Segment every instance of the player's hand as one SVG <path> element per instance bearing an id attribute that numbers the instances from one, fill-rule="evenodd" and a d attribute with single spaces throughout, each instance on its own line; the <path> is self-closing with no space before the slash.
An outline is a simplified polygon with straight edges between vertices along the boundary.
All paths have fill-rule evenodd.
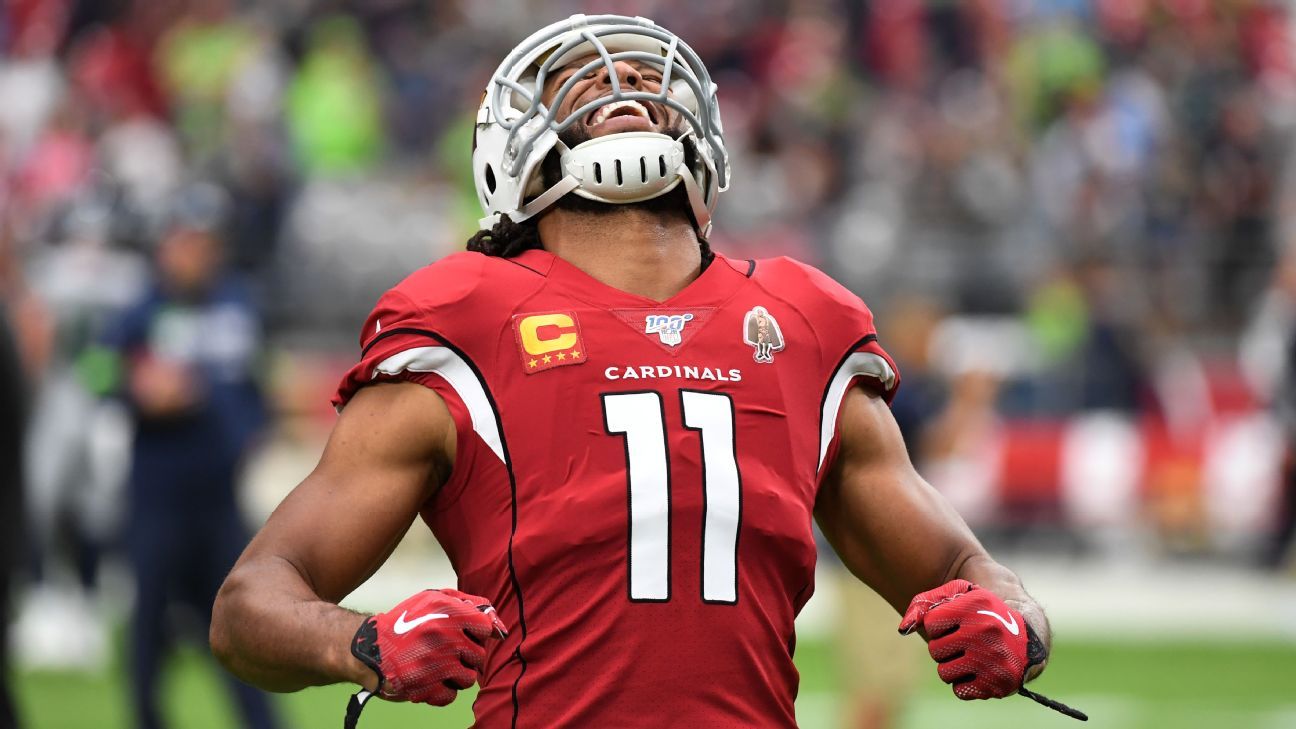
<path id="1" fill-rule="evenodd" d="M 928 652 L 938 664 L 938 673 L 942 681 L 951 685 L 956 696 L 964 700 L 1008 697 L 1022 689 L 1028 668 L 1035 662 L 1028 659 L 1029 627 L 1023 617 L 992 592 L 962 579 L 958 579 L 914 597 L 898 628 L 903 635 L 921 629 L 928 639 Z"/>
<path id="2" fill-rule="evenodd" d="M 403 601 L 391 610 L 366 619 L 352 640 L 352 654 L 378 675 L 377 696 L 392 701 L 405 701 L 443 706 L 452 703 L 458 691 L 474 685 L 484 665 L 488 640 L 505 638 L 508 631 L 487 599 L 448 589 L 423 591 Z"/>
<path id="3" fill-rule="evenodd" d="M 161 418 L 181 415 L 193 409 L 198 405 L 200 397 L 198 384 L 190 368 L 185 365 L 154 356 L 142 356 L 135 360 L 130 370 L 128 384 L 134 404 L 144 416 Z"/>

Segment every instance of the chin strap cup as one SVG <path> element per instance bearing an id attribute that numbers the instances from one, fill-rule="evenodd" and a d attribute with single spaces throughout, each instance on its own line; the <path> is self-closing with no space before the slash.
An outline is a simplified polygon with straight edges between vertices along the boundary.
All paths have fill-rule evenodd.
<path id="1" fill-rule="evenodd" d="M 699 238 L 708 238 L 711 228 L 711 210 L 706 201 L 706 195 L 688 165 L 683 140 L 691 133 L 686 133 L 676 140 L 659 133 L 629 132 L 592 139 L 568 149 L 560 140 L 555 145 L 565 174 L 563 178 L 510 215 L 512 222 L 519 223 L 540 214 L 570 192 L 595 201 L 612 204 L 637 203 L 664 195 L 683 182 Z M 500 214 L 494 214 L 478 220 L 481 229 L 490 229 L 500 220 Z"/>

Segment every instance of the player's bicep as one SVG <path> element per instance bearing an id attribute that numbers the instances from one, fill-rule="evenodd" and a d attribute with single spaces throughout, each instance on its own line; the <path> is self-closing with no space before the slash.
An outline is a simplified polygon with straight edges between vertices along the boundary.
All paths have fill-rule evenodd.
<path id="1" fill-rule="evenodd" d="M 292 564 L 318 597 L 335 603 L 357 587 L 382 564 L 452 467 L 455 448 L 455 423 L 443 400 L 434 391 L 417 383 L 401 382 L 363 387 L 340 414 L 318 466 L 277 508 L 239 561 L 276 557 Z"/>
<path id="2" fill-rule="evenodd" d="M 815 515 L 823 532 L 848 568 L 900 611 L 914 594 L 946 581 L 968 555 L 984 553 L 978 541 L 947 501 L 918 475 L 908 457 L 901 434 L 887 405 L 877 396 L 857 387 L 848 390 L 839 413 L 839 454 L 821 485 Z"/>

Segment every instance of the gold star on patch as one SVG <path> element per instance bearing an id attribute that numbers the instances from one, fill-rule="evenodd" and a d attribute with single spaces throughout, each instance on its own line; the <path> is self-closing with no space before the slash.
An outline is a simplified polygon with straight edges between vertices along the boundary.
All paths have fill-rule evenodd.
<path id="1" fill-rule="evenodd" d="M 561 361 L 566 359 L 567 355 L 561 352 L 557 354 L 557 359 Z"/>
<path id="2" fill-rule="evenodd" d="M 575 359 L 579 359 L 582 353 L 578 350 L 576 350 L 572 352 L 572 357 Z"/>
<path id="3" fill-rule="evenodd" d="M 542 359 L 543 363 L 548 364 L 552 361 L 552 358 L 548 355 L 544 355 Z"/>
<path id="4" fill-rule="evenodd" d="M 536 367 L 538 363 L 537 359 L 532 359 L 528 362 L 528 366 L 532 368 Z"/>

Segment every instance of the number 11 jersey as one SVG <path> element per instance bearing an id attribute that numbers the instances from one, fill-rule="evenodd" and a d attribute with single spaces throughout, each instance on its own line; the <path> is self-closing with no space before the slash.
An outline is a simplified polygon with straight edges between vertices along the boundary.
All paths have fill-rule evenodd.
<path id="1" fill-rule="evenodd" d="M 361 361 L 344 377 L 334 401 L 339 408 L 366 383 L 395 379 L 419 382 L 440 394 L 457 422 L 454 472 L 421 511 L 459 576 L 459 589 L 489 598 L 512 632 L 489 653 L 473 713 L 481 729 L 580 727 L 795 727 L 794 617 L 812 594 L 816 552 L 811 523 L 818 485 L 835 454 L 838 409 L 847 388 L 859 383 L 890 399 L 899 381 L 895 365 L 877 343 L 871 314 L 859 299 L 821 273 L 789 259 L 732 260 L 720 255 L 682 292 L 662 303 L 611 288 L 544 250 L 531 250 L 509 260 L 462 252 L 419 270 L 383 296 L 363 327 Z"/>

